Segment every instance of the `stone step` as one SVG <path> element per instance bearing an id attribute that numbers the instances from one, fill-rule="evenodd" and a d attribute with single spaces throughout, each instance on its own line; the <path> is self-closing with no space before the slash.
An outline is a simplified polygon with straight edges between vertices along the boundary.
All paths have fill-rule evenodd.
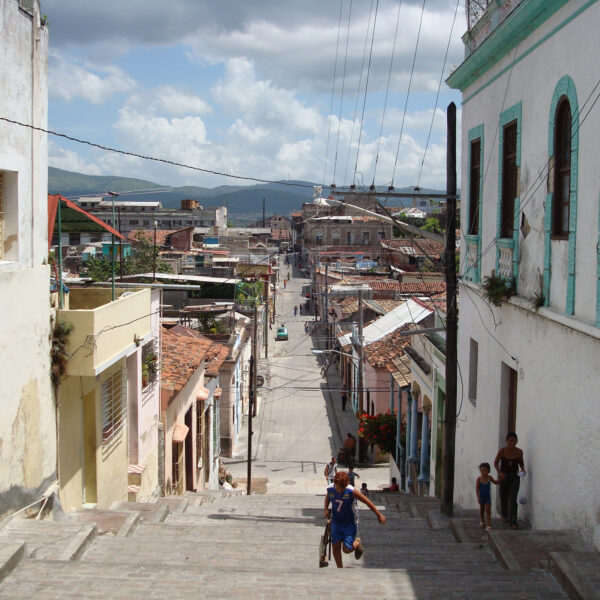
<path id="1" fill-rule="evenodd" d="M 330 598 L 332 594 L 332 567 L 318 569 L 317 565 L 308 580 L 305 573 L 281 569 L 282 563 L 275 556 L 272 563 L 280 568 L 270 572 L 241 568 L 234 573 L 226 571 L 199 570 L 196 565 L 163 565 L 159 563 L 143 567 L 131 567 L 82 561 L 67 563 L 26 560 L 4 580 L 0 592 L 0 599 L 34 598 L 63 599 L 111 598 L 116 600 L 151 597 L 181 600 L 200 596 L 207 599 L 236 599 L 249 594 L 255 599 L 268 598 Z M 545 573 L 535 573 L 516 571 L 497 571 L 476 573 L 453 569 L 441 569 L 434 575 L 431 570 L 388 571 L 381 569 L 355 568 L 360 561 L 352 563 L 346 558 L 348 566 L 343 575 L 344 585 L 351 589 L 353 596 L 375 598 L 394 598 L 400 600 L 429 600 L 443 598 L 461 598 L 467 600 L 516 600 L 561 599 L 566 597 L 553 578 Z"/>
<path id="2" fill-rule="evenodd" d="M 69 520 L 59 521 L 40 521 L 14 517 L 0 530 L 0 537 L 4 540 L 26 542 L 25 552 L 26 556 L 42 559 L 69 560 L 71 554 L 78 553 L 83 546 L 88 543 L 88 538 L 93 538 L 96 534 L 96 528 L 94 524 L 87 524 Z"/>
<path id="3" fill-rule="evenodd" d="M 111 505 L 110 509 L 115 511 L 128 512 L 138 512 L 139 514 L 140 522 L 148 521 L 151 522 L 163 522 L 170 511 L 168 506 L 164 504 L 135 502 L 116 502 Z"/>

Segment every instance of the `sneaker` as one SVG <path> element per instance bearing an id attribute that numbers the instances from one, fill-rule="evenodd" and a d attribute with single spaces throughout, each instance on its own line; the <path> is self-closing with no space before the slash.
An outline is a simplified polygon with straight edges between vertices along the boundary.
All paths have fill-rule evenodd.
<path id="1" fill-rule="evenodd" d="M 479 525 L 480 528 L 485 528 L 485 524 L 482 522 L 480 522 Z"/>
<path id="2" fill-rule="evenodd" d="M 358 541 L 358 545 L 356 548 L 354 552 L 356 561 L 357 560 L 359 560 L 362 556 L 364 552 L 364 550 L 361 539 L 360 538 L 356 538 L 357 543 Z"/>

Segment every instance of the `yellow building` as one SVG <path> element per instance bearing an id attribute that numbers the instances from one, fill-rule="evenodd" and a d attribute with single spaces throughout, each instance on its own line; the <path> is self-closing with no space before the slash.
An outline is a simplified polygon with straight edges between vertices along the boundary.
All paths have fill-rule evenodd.
<path id="1" fill-rule="evenodd" d="M 153 341 L 151 321 L 152 294 L 150 289 L 128 291 L 117 289 L 117 299 L 111 302 L 111 290 L 102 288 L 71 289 L 65 304 L 66 308 L 58 311 L 58 322 L 72 324 L 66 350 L 68 357 L 66 377 L 62 380 L 57 392 L 58 438 L 60 497 L 65 511 L 95 504 L 98 508 L 108 508 L 114 501 L 128 500 L 128 470 L 131 455 L 137 463 L 139 415 L 137 408 L 141 408 L 142 368 L 143 348 Z M 146 409 L 156 414 L 156 418 L 147 419 L 149 431 L 142 433 L 150 435 L 157 426 L 158 416 L 158 403 Z M 157 443 L 153 452 L 146 452 L 152 463 L 157 462 Z M 157 467 L 153 465 L 151 470 L 156 481 Z"/>

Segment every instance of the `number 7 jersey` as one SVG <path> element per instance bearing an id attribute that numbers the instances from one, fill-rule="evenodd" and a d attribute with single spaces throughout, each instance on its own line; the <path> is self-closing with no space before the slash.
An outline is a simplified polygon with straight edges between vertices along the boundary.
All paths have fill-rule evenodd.
<path id="1" fill-rule="evenodd" d="M 327 488 L 327 495 L 331 503 L 331 512 L 333 521 L 337 523 L 355 523 L 354 500 L 353 493 L 355 488 L 349 484 L 341 494 L 336 491 L 334 484 L 330 484 Z"/>

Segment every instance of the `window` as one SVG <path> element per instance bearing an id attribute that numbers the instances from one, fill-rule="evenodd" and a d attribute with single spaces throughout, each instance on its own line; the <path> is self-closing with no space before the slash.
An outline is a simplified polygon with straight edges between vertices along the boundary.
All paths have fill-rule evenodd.
<path id="1" fill-rule="evenodd" d="M 18 212 L 18 172 L 4 171 L 0 171 L 0 260 L 7 261 L 19 261 L 18 242 L 19 223 Z"/>
<path id="2" fill-rule="evenodd" d="M 363 231 L 362 234 L 362 245 L 366 246 L 370 245 L 370 232 L 368 231 Z"/>
<path id="3" fill-rule="evenodd" d="M 332 238 L 332 244 L 335 245 L 340 245 L 340 231 L 338 230 L 333 230 L 331 236 L 332 234 L 331 240 Z"/>
<path id="4" fill-rule="evenodd" d="M 471 158 L 469 184 L 470 182 L 469 199 L 469 210 L 468 235 L 478 235 L 479 231 L 480 186 L 481 160 L 481 138 L 471 141 L 471 151 L 470 160 Z"/>
<path id="5" fill-rule="evenodd" d="M 316 232 L 315 237 L 315 241 L 317 245 L 322 245 L 323 241 L 323 233 L 321 232 Z"/>
<path id="6" fill-rule="evenodd" d="M 220 403 L 218 398 L 214 398 L 213 403 L 213 458 L 217 458 L 221 453 L 220 430 Z"/>
<path id="7" fill-rule="evenodd" d="M 196 456 L 198 460 L 198 468 L 201 469 L 203 468 L 203 439 L 204 431 L 203 433 L 204 402 L 200 400 L 197 400 L 196 409 Z"/>
<path id="8" fill-rule="evenodd" d="M 500 234 L 500 238 L 513 238 L 515 200 L 517 196 L 517 183 L 518 179 L 517 156 L 517 121 L 513 121 L 504 126 L 503 133 L 502 179 L 501 215 Z"/>
<path id="9" fill-rule="evenodd" d="M 69 245 L 72 246 L 76 246 L 80 244 L 81 242 L 81 237 L 80 233 L 76 232 L 73 232 L 69 233 Z"/>
<path id="10" fill-rule="evenodd" d="M 564 97 L 559 103 L 557 110 L 557 115 L 555 123 L 554 148 L 554 172 L 553 235 L 559 237 L 567 237 L 569 232 L 570 198 L 571 166 L 571 111 L 569 101 Z"/>
<path id="11" fill-rule="evenodd" d="M 132 226 L 136 225 L 135 226 L 139 225 L 139 220 L 137 219 L 130 219 L 129 221 L 129 225 Z"/>
<path id="12" fill-rule="evenodd" d="M 476 403 L 477 391 L 478 360 L 478 342 L 470 338 L 469 374 L 469 400 L 474 404 Z"/>
<path id="13" fill-rule="evenodd" d="M 347 231 L 347 235 L 346 244 L 347 245 L 351 246 L 354 245 L 354 236 L 352 231 Z"/>
<path id="14" fill-rule="evenodd" d="M 102 432 L 103 430 L 102 444 L 107 445 L 117 438 L 121 432 L 124 426 L 126 414 L 125 393 L 125 379 L 122 368 L 108 378 L 102 385 Z"/>

